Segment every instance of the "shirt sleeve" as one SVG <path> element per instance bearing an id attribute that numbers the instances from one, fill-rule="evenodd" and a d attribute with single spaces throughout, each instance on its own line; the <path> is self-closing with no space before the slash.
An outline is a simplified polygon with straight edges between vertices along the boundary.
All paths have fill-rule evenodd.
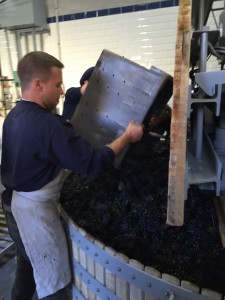
<path id="1" fill-rule="evenodd" d="M 112 165 L 113 161 L 115 157 L 114 153 L 110 147 L 104 146 L 98 149 L 94 149 L 89 143 L 80 136 L 75 133 L 72 125 L 68 122 L 64 126 L 60 126 L 56 129 L 52 138 L 51 145 L 49 151 L 49 157 L 54 163 L 59 164 L 64 168 L 75 172 L 84 175 L 97 175 Z"/>
<path id="2" fill-rule="evenodd" d="M 81 98 L 80 88 L 70 88 L 66 91 L 65 98 L 62 115 L 65 119 L 71 119 L 76 108 Z"/>

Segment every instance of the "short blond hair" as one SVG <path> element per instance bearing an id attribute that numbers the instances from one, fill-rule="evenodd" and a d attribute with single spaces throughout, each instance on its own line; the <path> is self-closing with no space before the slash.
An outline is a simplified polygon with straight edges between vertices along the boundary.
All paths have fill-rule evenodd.
<path id="1" fill-rule="evenodd" d="M 28 89 L 32 80 L 36 77 L 40 77 L 42 80 L 47 81 L 51 75 L 51 71 L 52 67 L 63 68 L 64 68 L 64 65 L 58 59 L 51 55 L 45 52 L 41 51 L 34 51 L 26 54 L 18 63 L 17 72 L 18 72 L 18 76 L 20 80 L 22 90 L 24 90 Z"/>

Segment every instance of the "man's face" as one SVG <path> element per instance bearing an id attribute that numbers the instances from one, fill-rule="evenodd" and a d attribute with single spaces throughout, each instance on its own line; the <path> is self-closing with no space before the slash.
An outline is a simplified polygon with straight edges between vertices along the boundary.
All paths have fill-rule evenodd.
<path id="1" fill-rule="evenodd" d="M 64 94 L 62 86 L 62 69 L 54 67 L 53 66 L 51 73 L 51 75 L 48 81 L 46 82 L 42 82 L 42 88 L 43 86 L 42 93 L 42 97 L 41 101 L 44 106 L 49 110 L 53 110 L 57 105 L 59 103 L 60 97 L 60 96 Z"/>

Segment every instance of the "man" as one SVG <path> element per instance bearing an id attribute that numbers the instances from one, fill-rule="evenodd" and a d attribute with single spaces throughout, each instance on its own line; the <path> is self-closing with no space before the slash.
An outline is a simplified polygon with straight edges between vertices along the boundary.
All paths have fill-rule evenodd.
<path id="1" fill-rule="evenodd" d="M 115 157 L 126 145 L 140 140 L 143 133 L 143 126 L 131 121 L 122 135 L 111 143 L 97 150 L 93 149 L 91 145 L 74 133 L 73 125 L 68 122 L 61 116 L 52 113 L 59 101 L 60 97 L 63 93 L 62 86 L 62 74 L 63 64 L 53 56 L 41 51 L 35 51 L 25 55 L 18 63 L 18 75 L 20 79 L 22 92 L 22 99 L 10 112 L 6 117 L 3 127 L 2 156 L 2 168 L 1 172 L 3 185 L 6 189 L 1 196 L 9 230 L 17 248 L 17 265 L 15 281 L 12 291 L 12 300 L 31 300 L 36 288 L 39 299 L 62 300 L 69 299 L 67 287 L 71 280 L 67 244 L 57 207 L 60 191 L 63 181 L 63 173 L 65 168 L 84 175 L 94 175 L 98 174 L 111 165 Z"/>
<path id="2" fill-rule="evenodd" d="M 84 72 L 80 80 L 80 87 L 72 87 L 67 90 L 65 94 L 65 98 L 62 115 L 65 119 L 70 120 L 72 117 L 77 105 L 79 102 L 87 87 L 89 80 L 94 69 L 94 67 L 90 67 Z"/>

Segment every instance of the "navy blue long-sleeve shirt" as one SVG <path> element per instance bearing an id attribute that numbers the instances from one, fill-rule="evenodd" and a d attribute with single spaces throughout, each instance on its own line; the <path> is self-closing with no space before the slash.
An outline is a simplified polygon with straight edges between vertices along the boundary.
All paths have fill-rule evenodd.
<path id="1" fill-rule="evenodd" d="M 80 87 L 72 87 L 68 89 L 65 94 L 65 98 L 62 115 L 65 119 L 71 119 L 76 108 L 80 100 L 82 95 L 80 91 Z"/>
<path id="2" fill-rule="evenodd" d="M 62 168 L 71 170 L 80 174 L 87 175 L 96 175 L 111 165 L 114 159 L 114 153 L 109 147 L 105 146 L 100 149 L 95 149 L 81 137 L 75 133 L 73 126 L 61 116 L 52 113 L 44 109 L 35 103 L 27 101 L 21 101 L 17 106 L 12 109 L 6 118 L 3 127 L 2 159 L 1 168 L 2 183 L 8 189 L 27 192 L 37 190 L 55 178 Z"/>

